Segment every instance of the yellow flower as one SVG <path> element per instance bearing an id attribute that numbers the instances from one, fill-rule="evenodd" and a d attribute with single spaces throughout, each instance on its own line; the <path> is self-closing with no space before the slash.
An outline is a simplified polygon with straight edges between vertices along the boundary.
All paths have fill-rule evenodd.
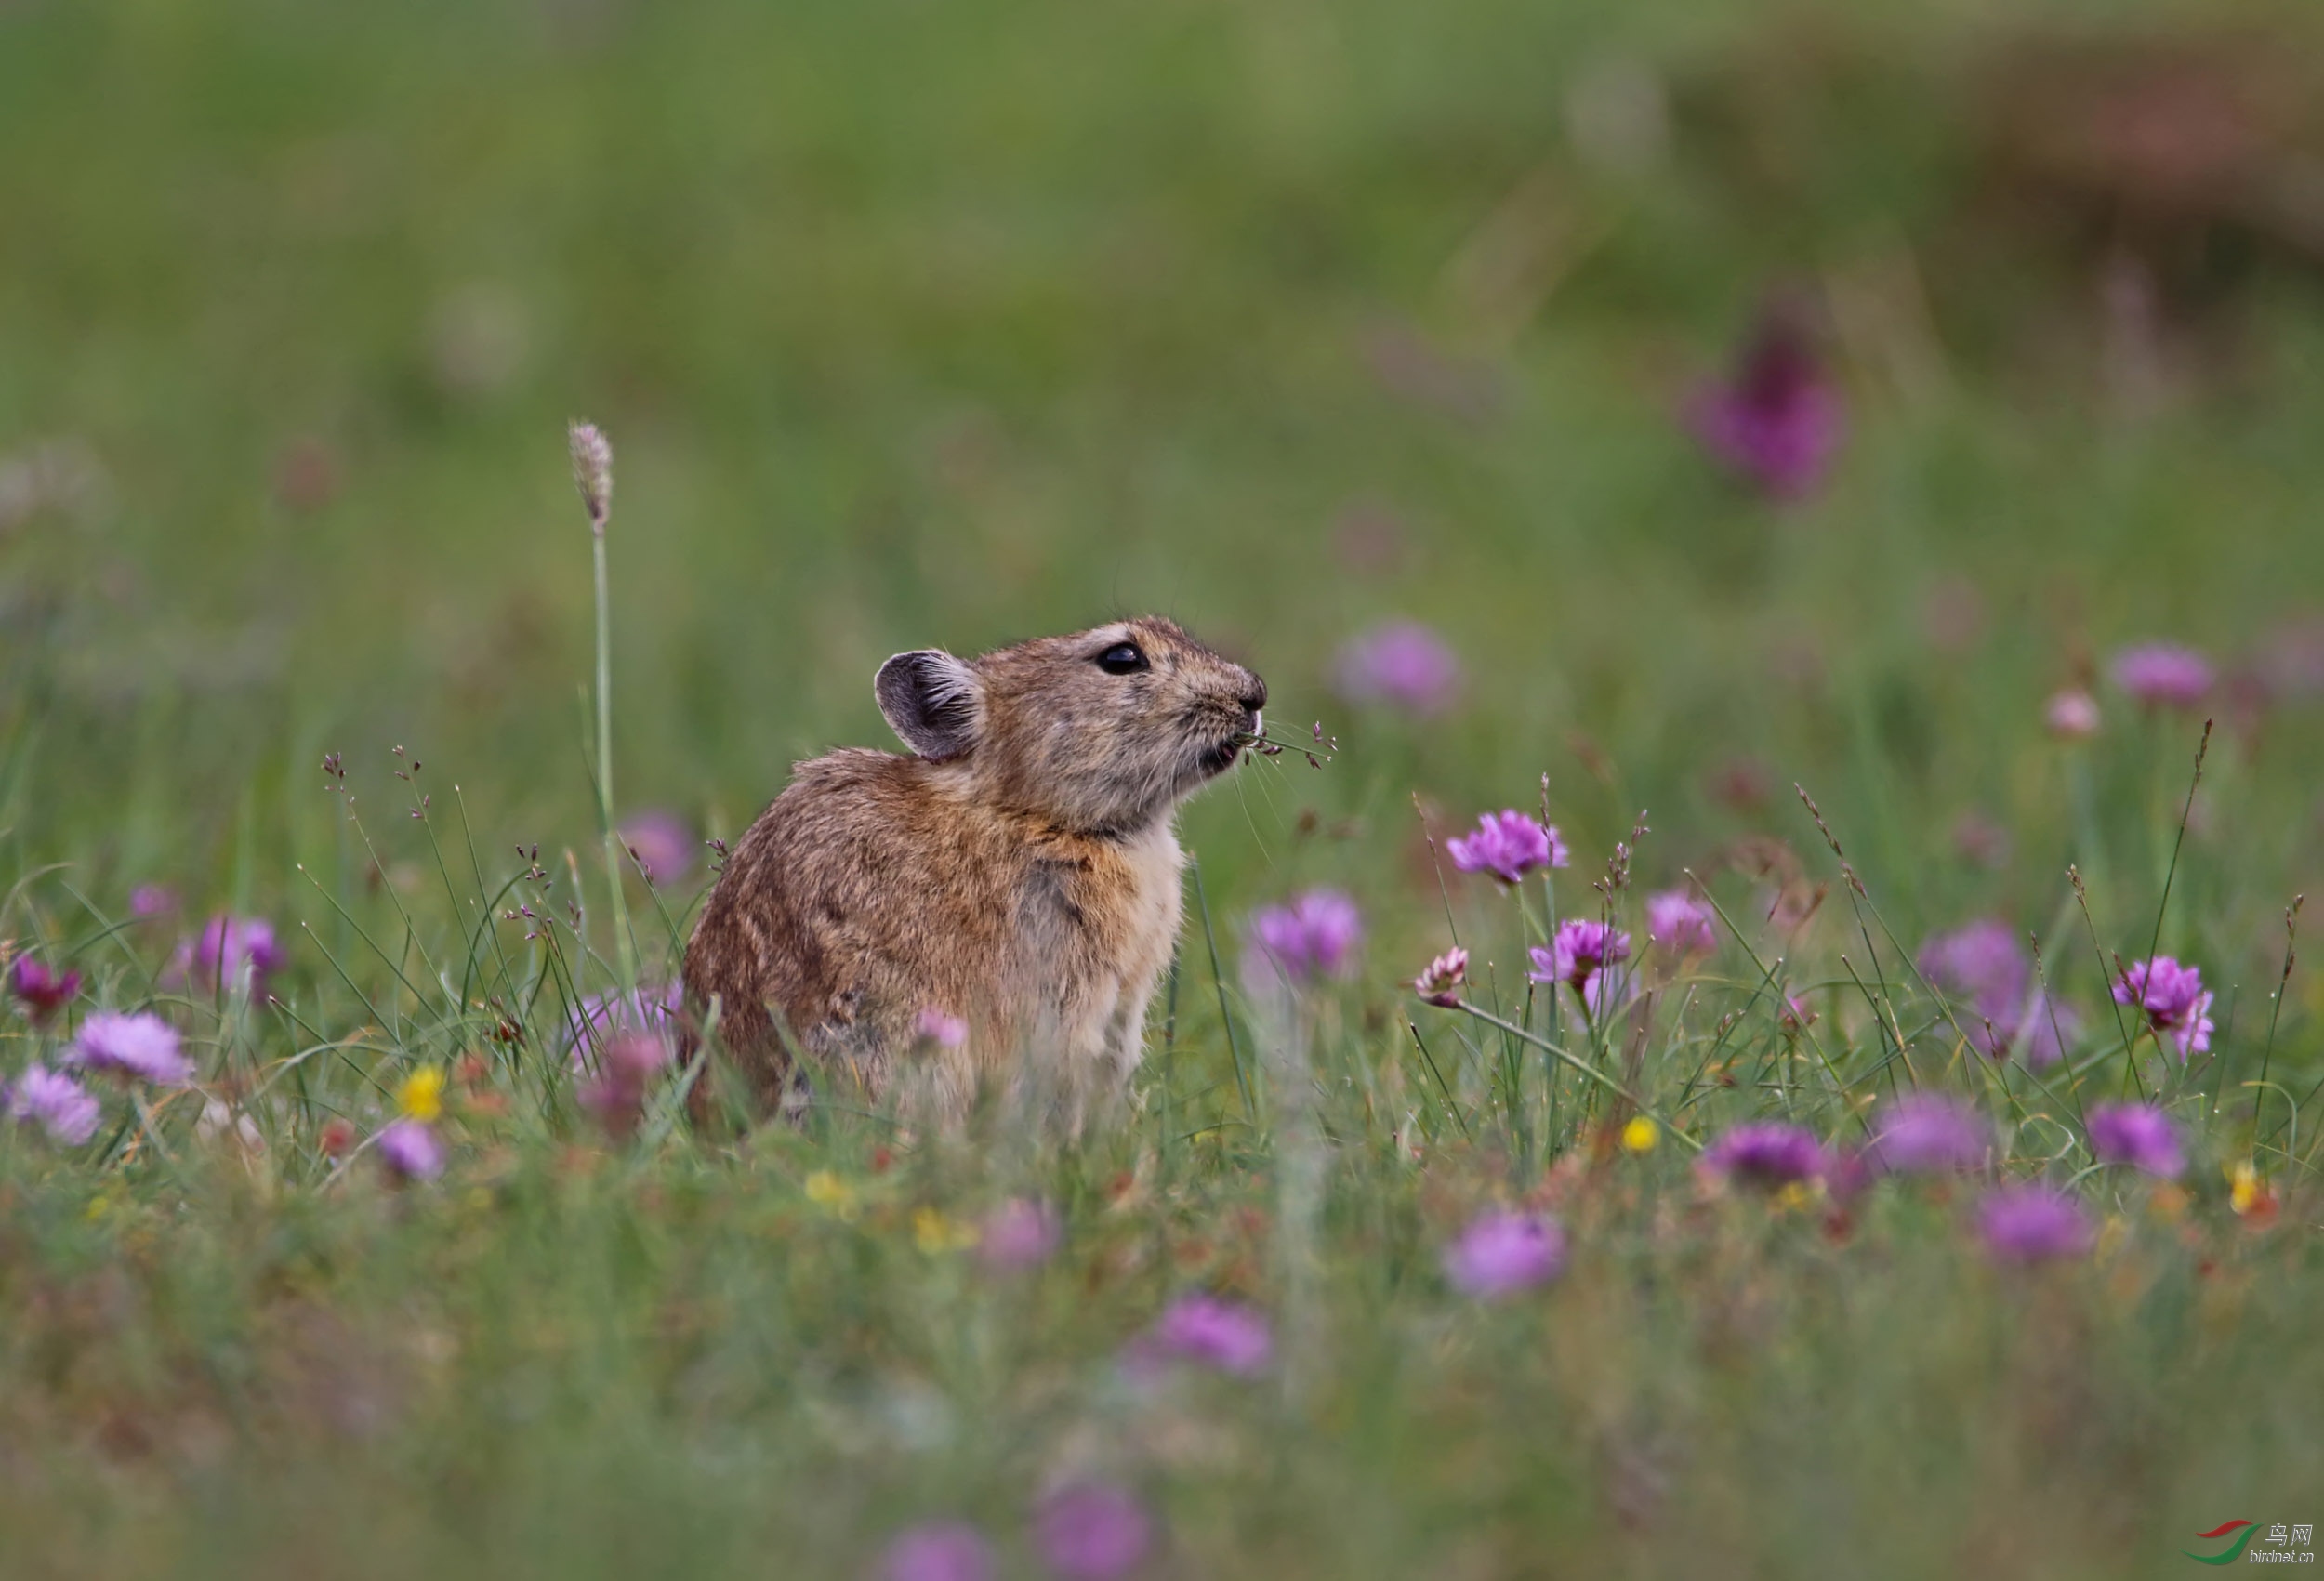
<path id="1" fill-rule="evenodd" d="M 1654 1150 L 1658 1139 L 1658 1128 L 1653 1120 L 1644 1115 L 1631 1117 L 1620 1133 L 1620 1145 L 1631 1153 L 1642 1154 Z"/>
<path id="2" fill-rule="evenodd" d="M 2231 1206 L 2238 1215 L 2247 1215 L 2262 1197 L 2265 1186 L 2253 1164 L 2248 1160 L 2236 1165 L 2231 1174 Z"/>
<path id="3" fill-rule="evenodd" d="M 925 1205 L 916 1209 L 911 1219 L 916 1245 L 922 1253 L 936 1255 L 946 1251 L 964 1249 L 977 1244 L 980 1238 L 977 1228 L 952 1219 L 936 1207 Z"/>
<path id="4" fill-rule="evenodd" d="M 421 1123 L 432 1123 L 442 1115 L 445 1077 L 442 1070 L 433 1066 L 423 1066 L 412 1072 L 402 1084 L 398 1095 L 398 1105 L 403 1114 Z"/>
<path id="5" fill-rule="evenodd" d="M 1816 1187 L 1806 1181 L 1794 1180 L 1782 1187 L 1775 1195 L 1775 1205 L 1785 1211 L 1796 1211 L 1806 1208 L 1815 1201 L 1817 1194 Z"/>
<path id="6" fill-rule="evenodd" d="M 843 1218 L 853 1218 L 857 1201 L 854 1189 L 830 1170 L 817 1170 L 807 1176 L 803 1183 L 804 1192 L 810 1201 Z"/>

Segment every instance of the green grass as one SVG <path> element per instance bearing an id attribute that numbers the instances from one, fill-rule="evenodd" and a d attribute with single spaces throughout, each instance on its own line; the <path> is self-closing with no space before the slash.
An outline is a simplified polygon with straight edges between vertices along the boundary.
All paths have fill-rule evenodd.
<path id="1" fill-rule="evenodd" d="M 0 1568 L 20 1574 L 862 1574 L 896 1528 L 966 1514 L 1028 1575 L 1027 1508 L 1068 1471 L 1135 1485 L 1166 1533 L 1155 1574 L 1227 1576 L 2160 1574 L 2223 1520 L 2311 1521 L 2318 1464 L 2313 1160 L 2324 990 L 2303 964 L 2277 1014 L 2285 907 L 2324 877 L 2316 700 L 2222 712 L 2182 846 L 2199 718 L 2143 715 L 2102 685 L 2106 729 L 2079 746 L 2043 734 L 2042 702 L 2127 641 L 2167 634 L 2241 667 L 2314 609 L 2324 306 L 2305 265 L 2226 226 L 2166 301 L 2166 399 L 2134 411 L 2110 373 L 2092 244 L 1996 202 L 1979 72 L 2036 23 L 1981 7 L 1419 7 L 928 5 L 62 6 L 0 13 L 0 465 L 50 444 L 92 480 L 0 534 L 0 938 L 89 975 L 81 1006 L 155 1007 L 186 1033 L 203 1084 L 138 1112 L 118 1094 L 86 1150 L 0 1134 Z M 571 1003 L 615 978 L 592 772 L 590 543 L 562 450 L 572 415 L 612 435 L 615 779 L 621 799 L 735 836 L 804 755 L 886 740 L 869 680 L 894 650 L 981 647 L 1146 608 L 1172 613 L 1268 676 L 1276 722 L 1337 734 L 1332 763 L 1250 762 L 1183 814 L 1205 888 L 1130 1113 L 1075 1142 L 984 1114 L 957 1137 L 914 1130 L 830 1090 L 802 1126 L 683 1125 L 665 1089 L 637 1140 L 609 1141 L 576 1105 L 561 1047 Z M 1628 1078 L 1679 1130 L 1642 1157 L 1604 1145 L 1604 1092 L 1538 1047 L 1415 1000 L 1404 983 L 1459 929 L 1479 1005 L 1609 1072 L 1631 1046 L 1526 996 L 1514 908 L 1472 877 L 1439 889 L 1423 838 L 1542 794 L 1576 852 L 1555 895 L 1568 916 L 1646 810 L 1623 911 L 1696 872 L 1736 924 L 1719 955 L 1661 987 Z M 1851 436 L 1828 489 L 1776 509 L 1712 469 L 1672 415 L 1781 281 L 1835 303 Z M 1328 1184 L 1312 1319 L 1281 1280 L 1277 1097 L 1235 967 L 1250 911 L 1315 883 L 1354 893 L 1368 926 L 1361 972 L 1306 1005 Z M 2001 1143 L 1987 1176 L 1879 1185 L 1852 1204 L 1702 1189 L 1688 1145 L 1769 1113 L 1850 1142 L 1875 1097 L 1915 1082 L 1974 1095 Z M 2086 1035 L 2043 1077 L 1973 1054 L 1908 963 L 1927 935 L 1984 915 L 2032 933 Z M 1124 1380 L 1121 1348 L 1183 1290 L 1223 1290 L 1271 1312 L 1284 1361 L 1262 1379 Z M 1338 643 L 1390 615 L 1433 622 L 1467 666 L 1460 706 L 1426 723 L 1341 705 L 1327 685 Z M 2158 938 L 2217 989 L 2215 1058 L 2184 1069 L 2124 1052 L 2104 982 Z M 1482 1307 L 1446 1287 L 1441 1248 L 1488 1203 L 1555 1211 L 1573 1255 L 1550 1290 Z M 2087 1261 L 1995 1269 L 1970 1227 L 1991 1180 L 2071 1178 L 2105 1228 Z M 323 1146 L 334 1118 L 369 1138 L 418 1067 L 452 1071 L 443 1179 L 403 1190 Z M 2079 1113 L 2155 1083 L 2191 1144 L 2183 1200 L 2089 1165 Z M 1568 132 L 1573 86 L 1628 60 L 1660 73 L 1671 132 L 1658 160 L 1592 165 Z M 170 980 L 180 934 L 221 909 L 271 917 L 292 946 L 269 1007 Z M 994 1277 L 948 1233 L 1014 1194 L 1061 1205 L 1064 1249 L 1037 1273 Z M 2297 12 L 2150 6 L 2093 20 L 2124 35 L 2266 22 L 2314 45 Z M 648 977 L 666 974 L 700 876 L 626 898 Z M 1743 855 L 1772 838 L 1826 899 L 1790 933 Z M 1480 270 L 1525 224 L 1568 240 L 1555 273 Z M 2251 1162 L 2282 1200 L 2268 1226 L 2233 1212 L 2225 1170 Z M 256 1157 L 197 1125 L 208 1097 L 252 1119 Z M 7 1011 L 0 1076 L 54 1050 Z M 133 886 L 179 890 L 176 920 L 125 922 Z M 1792 784 L 1811 793 L 1868 892 L 1855 897 Z M 1392 553 L 1350 553 L 1348 520 L 1394 518 Z M 1998 864 L 1957 849 L 1966 814 L 2007 834 Z M 1817 1012 L 1788 1035 L 1776 984 Z M 1747 760 L 1768 794 L 1719 790 Z"/>

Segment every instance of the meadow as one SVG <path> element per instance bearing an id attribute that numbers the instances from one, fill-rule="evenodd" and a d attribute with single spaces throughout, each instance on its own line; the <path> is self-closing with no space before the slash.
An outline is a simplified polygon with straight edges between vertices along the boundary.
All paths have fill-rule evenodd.
<path id="1" fill-rule="evenodd" d="M 9 1575 L 1398 1576 L 2188 1574 L 2189 1555 L 2305 1553 L 2324 1472 L 2317 1211 L 2324 986 L 2301 955 L 2299 898 L 2324 884 L 2323 293 L 2315 20 L 2281 6 L 1228 6 L 522 0 L 378 10 L 19 1 L 0 28 L 0 1572 Z M 981 649 L 1151 610 L 1264 673 L 1275 738 L 1184 810 L 1189 923 L 1127 1106 L 1075 1135 L 993 1104 L 948 1127 L 820 1079 L 803 1116 L 769 1121 L 671 1033 L 674 961 L 721 854 L 803 757 L 891 741 L 870 678 L 899 649 Z M 568 421 L 611 440 L 607 663 Z"/>

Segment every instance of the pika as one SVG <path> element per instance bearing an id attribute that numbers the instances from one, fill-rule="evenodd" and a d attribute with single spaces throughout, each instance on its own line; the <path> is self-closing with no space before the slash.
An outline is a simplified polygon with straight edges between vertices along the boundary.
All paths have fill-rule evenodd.
<path id="1" fill-rule="evenodd" d="M 770 1108 L 797 1094 L 785 1034 L 818 1064 L 843 1066 L 876 1097 L 904 1075 L 925 1074 L 946 1107 L 963 1109 L 982 1077 L 1042 1064 L 1077 1099 L 1120 1087 L 1140 1058 L 1147 1009 L 1182 925 L 1182 854 L 1171 822 L 1180 801 L 1232 767 L 1261 730 L 1266 683 L 1164 619 L 1145 616 L 1019 644 L 965 661 L 937 649 L 898 653 L 879 666 L 874 687 L 880 711 L 910 754 L 846 748 L 803 763 L 731 852 L 684 954 L 683 982 L 698 1010 L 717 1002 L 720 1035 Z"/>

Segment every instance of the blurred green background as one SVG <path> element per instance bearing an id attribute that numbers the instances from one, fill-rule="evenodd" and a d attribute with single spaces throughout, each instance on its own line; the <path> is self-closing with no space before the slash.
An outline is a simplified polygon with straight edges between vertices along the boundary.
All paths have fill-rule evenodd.
<path id="1" fill-rule="evenodd" d="M 1280 887 L 1305 863 L 1298 810 L 1401 840 L 1416 788 L 1458 819 L 1551 777 L 1557 814 L 1598 853 L 1645 807 L 1670 837 L 1646 859 L 1657 874 L 1762 824 L 1802 835 L 1787 786 L 1805 778 L 1930 918 L 2002 894 L 2045 919 L 2076 834 L 2064 784 L 2032 741 L 2042 698 L 2133 638 L 2175 635 L 2260 678 L 2319 599 L 2312 502 L 2324 491 L 2324 207 L 2314 21 L 2298 7 L 1213 3 L 758 5 L 562 0 L 393 7 L 14 1 L 0 22 L 0 446 L 18 485 L 1 544 L 8 827 L 26 861 L 66 860 L 110 902 L 149 877 L 257 904 L 333 837 L 315 761 L 338 749 L 366 794 L 385 792 L 396 743 L 459 784 L 485 840 L 588 838 L 578 687 L 588 666 L 588 535 L 562 459 L 565 418 L 598 420 L 619 454 L 614 534 L 620 799 L 736 833 L 801 755 L 888 738 L 869 696 L 876 663 L 904 646 L 982 647 L 1136 610 L 1166 610 L 1266 673 L 1283 721 L 1325 720 L 1347 749 L 1327 775 L 1252 776 L 1194 809 L 1188 832 L 1231 886 Z M 1678 416 L 1776 290 L 1812 303 L 1849 408 L 1847 448 L 1815 499 L 1771 506 L 1709 461 Z M 2238 806 L 2240 854 L 2266 882 L 2246 948 L 2319 863 L 2314 716 L 2280 687 L 2246 755 L 2282 771 Z M 1433 622 L 1467 667 L 1460 707 L 1428 722 L 1344 706 L 1326 685 L 1338 643 L 1395 615 Z M 1932 856 L 1964 816 L 2013 831 L 2004 876 Z M 2183 780 L 2193 726 L 2118 740 L 2123 760 L 2157 763 L 2156 811 Z"/>

